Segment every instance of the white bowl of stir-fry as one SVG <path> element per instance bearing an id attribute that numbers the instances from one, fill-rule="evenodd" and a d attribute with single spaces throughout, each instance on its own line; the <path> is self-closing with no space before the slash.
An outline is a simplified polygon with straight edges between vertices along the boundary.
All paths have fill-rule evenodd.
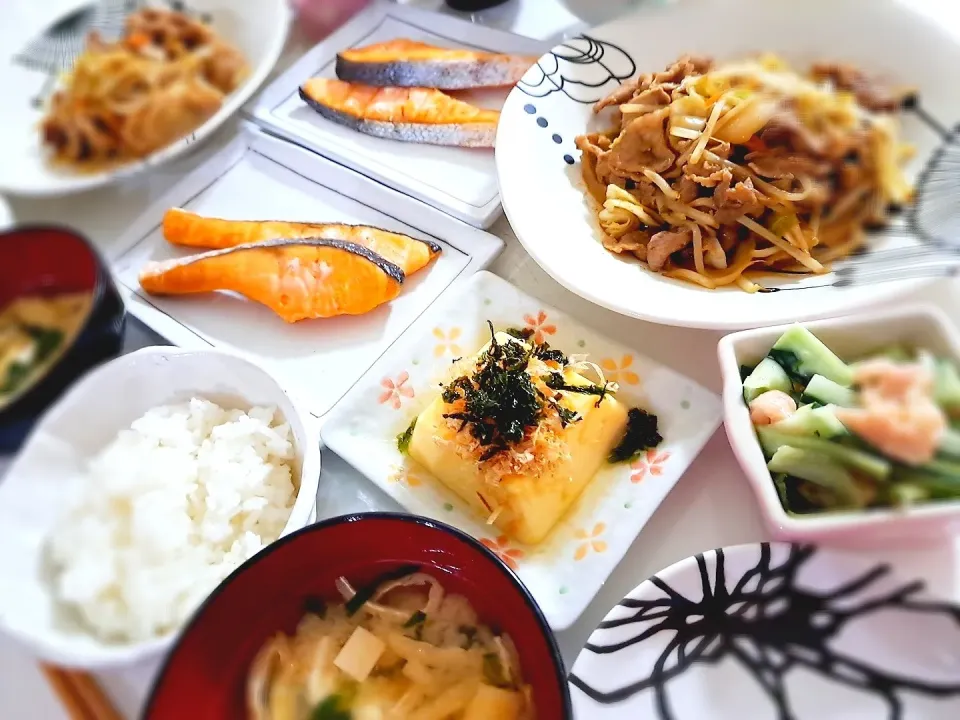
<path id="1" fill-rule="evenodd" d="M 356 718 L 445 718 L 451 720 L 569 720 L 572 716 L 569 691 L 555 639 L 532 597 L 505 564 L 479 542 L 449 526 L 410 514 L 370 513 L 327 520 L 287 536 L 249 560 L 223 582 L 191 620 L 163 667 L 143 713 L 148 720 L 174 720 L 184 717 L 226 717 L 255 720 L 300 720 Z"/>
<path id="2" fill-rule="evenodd" d="M 732 333 L 720 340 L 718 352 L 724 381 L 725 428 L 732 447 L 754 491 L 770 531 L 779 539 L 795 541 L 825 541 L 850 545 L 907 542 L 927 539 L 960 530 L 960 333 L 943 312 L 933 306 L 912 306 L 892 311 Z"/>
<path id="3" fill-rule="evenodd" d="M 525 250 L 557 281 L 588 300 L 627 315 L 669 325 L 734 330 L 831 316 L 881 302 L 918 287 L 925 280 L 840 287 L 834 273 L 853 253 L 908 246 L 918 242 L 906 219 L 923 191 L 917 188 L 921 171 L 960 116 L 960 104 L 942 88 L 955 83 L 954 69 L 960 62 L 960 45 L 906 3 L 884 0 L 862 5 L 815 0 L 801 3 L 757 3 L 750 0 L 679 0 L 655 5 L 557 45 L 526 73 L 506 101 L 498 128 L 496 159 L 504 209 Z"/>
<path id="4" fill-rule="evenodd" d="M 114 6 L 96 2 L 69 14 L 37 37 L 23 39 L 23 46 L 12 48 L 13 59 L 0 68 L 0 82 L 5 90 L 4 134 L 0 135 L 0 154 L 6 159 L 0 170 L 0 189 L 9 193 L 36 197 L 72 194 L 120 181 L 176 158 L 204 141 L 249 99 L 272 70 L 284 47 L 293 12 L 286 0 L 193 0 L 189 2 L 127 3 L 128 9 L 120 14 Z M 89 33 L 82 47 L 64 40 L 60 26 L 67 21 Z"/>

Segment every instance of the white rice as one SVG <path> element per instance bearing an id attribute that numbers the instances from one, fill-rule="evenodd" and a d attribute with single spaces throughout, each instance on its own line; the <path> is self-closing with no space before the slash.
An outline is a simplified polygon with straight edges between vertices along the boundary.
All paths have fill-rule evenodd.
<path id="1" fill-rule="evenodd" d="M 248 411 L 226 410 L 211 402 L 195 398 L 188 403 L 151 409 L 92 460 L 74 504 L 50 538 L 51 556 L 56 567 L 55 594 L 62 603 L 78 611 L 87 629 L 106 641 L 137 642 L 167 634 L 178 629 L 203 600 L 234 569 L 280 535 L 292 510 L 297 490 L 292 463 L 295 453 L 289 424 L 275 421 L 276 409 L 258 406 Z"/>

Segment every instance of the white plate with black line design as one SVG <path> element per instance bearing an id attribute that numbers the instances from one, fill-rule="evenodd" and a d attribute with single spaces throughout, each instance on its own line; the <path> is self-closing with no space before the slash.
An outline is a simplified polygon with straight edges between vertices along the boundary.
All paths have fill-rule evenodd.
<path id="1" fill-rule="evenodd" d="M 659 71 L 684 54 L 708 55 L 721 62 L 768 51 L 778 54 L 799 68 L 821 59 L 849 62 L 893 86 L 917 88 L 918 105 L 902 114 L 902 137 L 917 148 L 905 171 L 912 181 L 960 117 L 960 97 L 952 90 L 960 79 L 960 48 L 954 31 L 934 23 L 911 3 L 894 0 L 837 3 L 830 0 L 762 4 L 749 0 L 680 0 L 642 8 L 636 13 L 567 40 L 542 57 L 513 90 L 504 106 L 496 140 L 496 157 L 503 209 L 523 246 L 545 271 L 568 289 L 597 304 L 629 316 L 668 325 L 729 330 L 831 316 L 892 300 L 931 281 L 927 279 L 841 288 L 833 286 L 834 274 L 787 279 L 763 278 L 774 292 L 750 294 L 735 287 L 711 290 L 653 273 L 638 261 L 604 250 L 595 210 L 588 204 L 581 176 L 580 152 L 573 143 L 577 135 L 608 129 L 612 119 L 593 115 L 592 105 L 636 74 Z M 868 241 L 871 249 L 911 244 L 902 219 Z"/>
<path id="2" fill-rule="evenodd" d="M 710 551 L 682 561 L 648 579 L 614 607 L 590 638 L 569 675 L 575 716 L 595 720 L 745 720 L 822 720 L 833 718 L 848 720 L 954 720 L 960 707 L 960 606 L 938 601 L 925 592 L 923 583 L 857 554 L 796 545 L 763 543 Z"/>
<path id="3" fill-rule="evenodd" d="M 10 62 L 0 64 L 0 85 L 4 90 L 3 132 L 0 136 L 0 191 L 16 195 L 44 197 L 66 195 L 114 183 L 172 160 L 208 137 L 250 98 L 272 70 L 284 47 L 292 15 L 288 0 L 176 0 L 150 2 L 143 0 L 106 0 L 72 8 L 38 36 L 12 50 Z M 128 13 L 145 6 L 171 7 L 207 20 L 217 33 L 241 51 L 251 69 L 248 77 L 235 91 L 227 95 L 218 111 L 197 129 L 145 158 L 103 169 L 79 171 L 51 163 L 41 142 L 39 126 L 45 109 L 63 74 L 69 71 L 75 59 L 83 50 L 87 33 L 94 29 L 107 39 L 118 37 Z"/>
<path id="4" fill-rule="evenodd" d="M 490 263 L 503 247 L 503 241 L 293 144 L 246 126 L 242 136 L 191 173 L 138 219 L 112 248 L 111 267 L 130 311 L 158 333 L 181 347 L 217 348 L 235 352 L 265 367 L 301 398 L 306 409 L 318 418 L 324 416 L 382 353 L 439 297 Z M 441 253 L 426 267 L 404 279 L 399 296 L 366 314 L 286 322 L 264 306 L 227 292 L 180 296 L 149 296 L 139 287 L 139 272 L 148 262 L 183 257 L 203 250 L 175 247 L 164 239 L 161 225 L 166 209 L 180 207 L 203 216 L 237 220 L 282 220 L 319 223 L 331 222 L 370 226 L 398 232 L 441 246 Z"/>
<path id="5" fill-rule="evenodd" d="M 499 216 L 501 207 L 493 152 L 487 148 L 469 148 L 421 144 L 370 136 L 327 119 L 305 104 L 299 94 L 299 87 L 311 77 L 335 78 L 336 55 L 343 50 L 403 38 L 441 46 L 525 56 L 538 57 L 545 48 L 542 42 L 473 24 L 456 18 L 380 0 L 315 47 L 262 92 L 253 113 L 255 121 L 272 132 L 304 146 L 427 203 L 477 227 L 488 228 Z M 456 98 L 487 109 L 500 109 L 509 91 L 509 87 L 455 92 Z"/>

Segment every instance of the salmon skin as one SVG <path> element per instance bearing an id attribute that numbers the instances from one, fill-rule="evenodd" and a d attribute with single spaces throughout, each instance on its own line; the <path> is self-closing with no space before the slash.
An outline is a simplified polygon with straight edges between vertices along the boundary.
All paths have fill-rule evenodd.
<path id="1" fill-rule="evenodd" d="M 237 246 L 161 262 L 151 262 L 140 272 L 140 286 L 149 294 L 170 295 L 206 293 L 221 290 L 232 291 L 267 306 L 288 323 L 305 319 L 364 314 L 399 295 L 405 275 L 400 268 L 367 248 L 354 243 L 322 238 L 299 239 L 279 239 Z"/>
<path id="2" fill-rule="evenodd" d="M 381 87 L 419 87 L 449 90 L 461 90 L 475 88 L 509 86 L 516 84 L 530 67 L 537 61 L 536 57 L 515 56 L 459 49 L 442 48 L 407 39 L 396 39 L 360 48 L 345 50 L 337 55 L 336 74 L 341 80 Z"/>
<path id="3" fill-rule="evenodd" d="M 221 249 L 275 239 L 319 238 L 341 240 L 366 247 L 402 269 L 405 275 L 411 275 L 429 264 L 442 250 L 438 244 L 377 228 L 359 225 L 273 221 L 240 221 L 206 217 L 178 208 L 171 208 L 164 214 L 163 233 L 166 240 L 174 245 L 200 248 Z"/>
<path id="4" fill-rule="evenodd" d="M 493 147 L 500 113 L 494 110 L 482 109 L 451 97 L 438 90 L 425 88 L 380 88 L 323 78 L 311 78 L 299 90 L 300 96 L 309 106 L 328 119 L 358 131 L 378 137 L 416 143 L 470 147 Z"/>

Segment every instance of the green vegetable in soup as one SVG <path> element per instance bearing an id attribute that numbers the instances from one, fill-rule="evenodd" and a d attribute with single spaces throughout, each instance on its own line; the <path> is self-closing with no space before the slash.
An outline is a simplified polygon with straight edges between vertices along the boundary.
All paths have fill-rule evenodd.
<path id="1" fill-rule="evenodd" d="M 345 608 L 349 617 L 354 615 L 364 604 L 370 600 L 380 586 L 387 582 L 395 580 L 417 572 L 421 569 L 418 565 L 405 565 L 395 569 L 384 573 L 368 585 L 358 589 L 353 597 L 345 603 Z"/>
<path id="2" fill-rule="evenodd" d="M 14 362 L 9 366 L 6 378 L 0 386 L 0 394 L 11 394 L 15 391 L 30 377 L 33 366 L 30 364 L 19 362 Z"/>
<path id="3" fill-rule="evenodd" d="M 427 620 L 427 615 L 423 612 L 418 610 L 413 613 L 403 626 L 405 628 L 412 628 L 423 624 Z"/>
<path id="4" fill-rule="evenodd" d="M 352 720 L 352 714 L 345 704 L 344 699 L 338 694 L 334 694 L 327 697 L 316 706 L 311 714 L 310 720 Z"/>
<path id="5" fill-rule="evenodd" d="M 483 672 L 485 680 L 491 685 L 498 687 L 510 687 L 511 685 L 498 655 L 494 653 L 488 653 L 483 656 Z"/>

